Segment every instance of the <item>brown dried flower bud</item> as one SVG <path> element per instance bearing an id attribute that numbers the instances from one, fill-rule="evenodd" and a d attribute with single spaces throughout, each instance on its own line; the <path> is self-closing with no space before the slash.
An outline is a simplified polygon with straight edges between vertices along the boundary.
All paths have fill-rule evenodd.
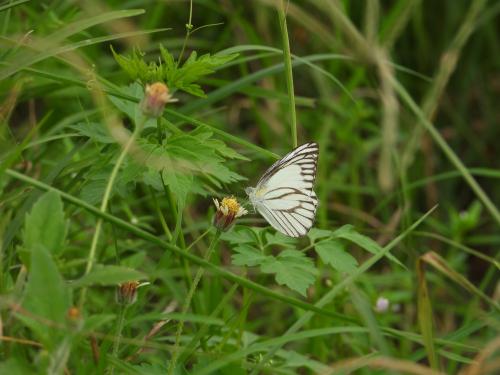
<path id="1" fill-rule="evenodd" d="M 214 219 L 213 223 L 216 228 L 223 231 L 227 231 L 233 224 L 236 218 L 240 217 L 247 214 L 247 210 L 240 206 L 237 200 L 233 197 L 224 197 L 220 203 L 217 199 L 213 199 L 217 210 Z"/>
<path id="2" fill-rule="evenodd" d="M 140 283 L 136 281 L 127 282 L 123 283 L 118 286 L 116 295 L 116 299 L 119 304 L 128 305 L 134 304 L 137 299 L 137 289 Z"/>
<path id="3" fill-rule="evenodd" d="M 79 320 L 81 316 L 80 311 L 77 307 L 70 307 L 67 312 L 67 316 L 70 321 L 75 321 Z"/>
<path id="4" fill-rule="evenodd" d="M 150 85 L 146 85 L 144 98 L 142 100 L 140 104 L 141 109 L 144 115 L 150 117 L 157 118 L 161 116 L 165 107 L 166 103 L 177 101 L 171 95 L 168 88 L 165 84 L 160 82 L 157 82 Z"/>

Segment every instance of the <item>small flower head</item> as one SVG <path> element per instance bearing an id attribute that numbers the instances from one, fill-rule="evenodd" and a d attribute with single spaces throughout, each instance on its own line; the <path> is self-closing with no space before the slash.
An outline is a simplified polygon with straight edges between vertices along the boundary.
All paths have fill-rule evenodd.
<path id="1" fill-rule="evenodd" d="M 139 287 L 140 283 L 136 281 L 132 281 L 130 282 L 126 282 L 119 285 L 117 290 L 116 297 L 118 303 L 125 305 L 131 305 L 135 303 L 137 299 L 137 288 Z"/>
<path id="2" fill-rule="evenodd" d="M 377 300 L 374 308 L 376 312 L 381 313 L 387 312 L 390 304 L 390 303 L 388 299 L 382 296 L 377 299 Z"/>
<path id="3" fill-rule="evenodd" d="M 160 82 L 157 82 L 150 85 L 146 85 L 144 98 L 142 100 L 140 106 L 143 114 L 149 117 L 157 118 L 161 116 L 165 107 L 166 103 L 177 101 L 171 95 L 168 88 L 165 84 Z"/>
<path id="4" fill-rule="evenodd" d="M 76 307 L 71 307 L 67 312 L 67 316 L 70 321 L 76 321 L 80 319 L 81 315 L 80 310 Z"/>
<path id="5" fill-rule="evenodd" d="M 66 316 L 68 325 L 73 329 L 78 329 L 82 327 L 83 325 L 83 321 L 82 316 L 80 310 L 76 307 L 73 306 L 68 309 Z"/>
<path id="6" fill-rule="evenodd" d="M 214 203 L 217 209 L 214 219 L 214 226 L 218 229 L 222 231 L 227 231 L 233 224 L 236 218 L 240 217 L 247 214 L 247 210 L 240 206 L 237 200 L 233 197 L 224 197 L 220 203 L 217 199 L 214 199 Z"/>

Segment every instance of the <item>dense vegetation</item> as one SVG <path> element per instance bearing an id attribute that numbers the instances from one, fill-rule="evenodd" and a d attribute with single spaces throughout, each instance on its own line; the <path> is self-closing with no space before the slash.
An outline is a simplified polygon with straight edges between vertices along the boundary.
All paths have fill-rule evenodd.
<path id="1" fill-rule="evenodd" d="M 257 1 L 118 1 L 10 0 L 0 3 L 0 374 L 232 374 L 449 373 L 478 374 L 499 372 L 500 291 L 498 249 L 500 245 L 499 137 L 500 57 L 499 3 L 493 0 L 449 1 L 396 0 L 380 1 L 261 0 Z M 297 145 L 318 141 L 320 152 L 315 189 L 319 199 L 315 226 L 304 238 L 290 238 L 275 231 L 249 204 L 244 187 L 253 186 L 268 167 Z"/>

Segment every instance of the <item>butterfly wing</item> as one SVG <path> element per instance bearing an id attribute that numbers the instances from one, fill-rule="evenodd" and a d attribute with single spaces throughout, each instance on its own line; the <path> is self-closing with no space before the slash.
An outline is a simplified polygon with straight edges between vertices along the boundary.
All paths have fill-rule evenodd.
<path id="1" fill-rule="evenodd" d="M 298 237 L 303 236 L 307 233 L 314 223 L 315 216 L 318 202 L 314 192 L 309 193 L 291 188 L 283 188 L 275 191 L 271 196 L 266 194 L 265 199 L 255 204 L 258 211 L 275 229 L 284 234 L 291 237 Z"/>
<path id="2" fill-rule="evenodd" d="M 317 142 L 310 142 L 302 145 L 293 150 L 272 165 L 264 174 L 259 181 L 256 188 L 257 190 L 265 187 L 269 190 L 285 186 L 291 187 L 312 192 L 316 174 L 319 149 Z"/>
<path id="3" fill-rule="evenodd" d="M 313 225 L 318 201 L 313 189 L 316 174 L 319 149 L 317 143 L 306 143 L 292 151 L 269 168 L 258 182 L 256 190 L 264 192 L 255 205 L 258 211 L 273 227 L 282 233 L 291 237 L 299 237 L 305 235 Z"/>

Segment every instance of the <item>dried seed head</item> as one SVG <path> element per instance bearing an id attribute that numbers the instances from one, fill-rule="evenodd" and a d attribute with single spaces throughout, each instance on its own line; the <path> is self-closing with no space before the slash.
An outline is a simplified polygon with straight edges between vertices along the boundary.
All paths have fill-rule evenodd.
<path id="1" fill-rule="evenodd" d="M 118 303 L 125 305 L 130 305 L 135 303 L 137 299 L 137 289 L 140 283 L 136 281 L 132 281 L 130 282 L 126 282 L 119 285 L 117 289 L 116 298 Z"/>

